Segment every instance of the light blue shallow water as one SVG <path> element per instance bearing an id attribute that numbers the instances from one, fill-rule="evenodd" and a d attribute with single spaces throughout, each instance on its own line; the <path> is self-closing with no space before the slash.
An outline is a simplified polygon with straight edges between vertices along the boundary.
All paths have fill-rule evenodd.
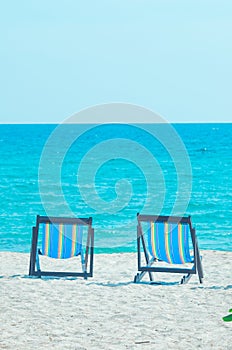
<path id="1" fill-rule="evenodd" d="M 93 216 L 95 231 L 97 252 L 135 251 L 136 227 L 136 212 L 170 215 L 175 204 L 177 214 L 191 215 L 196 228 L 200 247 L 204 249 L 227 250 L 232 252 L 232 156 L 231 152 L 232 124 L 177 124 L 173 126 L 187 150 L 177 144 L 171 126 L 147 125 L 107 125 L 89 128 L 86 132 L 84 125 L 69 125 L 62 128 L 59 135 L 53 134 L 53 138 L 45 148 L 48 138 L 57 125 L 0 125 L 0 183 L 1 197 L 0 216 L 1 220 L 0 231 L 0 250 L 9 251 L 30 252 L 31 229 L 38 214 L 60 216 Z M 159 135 L 163 135 L 165 140 L 164 145 L 160 143 Z M 188 167 L 188 156 L 190 161 Z"/>

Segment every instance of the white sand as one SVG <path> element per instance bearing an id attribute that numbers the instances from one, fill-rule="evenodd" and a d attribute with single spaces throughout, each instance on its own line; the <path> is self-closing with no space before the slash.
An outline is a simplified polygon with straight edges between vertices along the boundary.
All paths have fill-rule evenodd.
<path id="1" fill-rule="evenodd" d="M 169 284 L 163 285 L 133 284 L 133 278 L 136 272 L 136 254 L 95 255 L 94 272 L 94 277 L 85 281 L 81 279 L 40 279 L 27 277 L 29 261 L 29 255 L 17 253 L 0 253 L 0 270 L 1 316 L 0 349 L 125 349 L 224 349 L 232 349 L 232 322 L 223 322 L 222 317 L 228 314 L 228 309 L 232 307 L 232 253 L 209 251 L 203 251 L 203 265 L 205 276 L 203 285 L 199 284 L 195 274 L 187 285 L 177 285 Z M 166 281 L 177 281 L 182 276 L 173 274 L 169 275 L 165 274 Z M 157 274 L 159 281 L 161 275 Z"/>

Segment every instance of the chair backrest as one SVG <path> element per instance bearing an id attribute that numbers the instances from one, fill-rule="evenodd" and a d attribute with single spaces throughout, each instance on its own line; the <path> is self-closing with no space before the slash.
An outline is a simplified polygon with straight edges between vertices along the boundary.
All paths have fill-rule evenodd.
<path id="1" fill-rule="evenodd" d="M 56 224 L 44 223 L 41 224 L 42 234 L 42 247 L 41 251 L 43 255 L 50 256 L 48 257 L 55 258 L 64 259 L 79 255 L 82 249 L 82 242 L 83 226 L 74 224 L 73 225 L 69 224 Z"/>
<path id="2" fill-rule="evenodd" d="M 181 218 L 177 217 L 159 216 L 147 216 L 140 215 L 138 218 L 139 222 L 144 221 L 148 222 L 147 236 L 148 248 L 150 255 L 156 259 L 172 264 L 183 264 L 187 263 L 192 262 L 192 258 L 190 255 L 190 251 L 189 238 L 192 238 L 191 233 L 191 226 L 190 217 Z"/>
<path id="3" fill-rule="evenodd" d="M 37 216 L 37 230 L 41 232 L 42 241 L 41 254 L 48 256 L 52 258 L 61 259 L 66 259 L 81 254 L 82 248 L 82 240 L 84 228 L 88 229 L 91 225 L 91 218 L 87 219 L 63 218 L 39 216 Z"/>

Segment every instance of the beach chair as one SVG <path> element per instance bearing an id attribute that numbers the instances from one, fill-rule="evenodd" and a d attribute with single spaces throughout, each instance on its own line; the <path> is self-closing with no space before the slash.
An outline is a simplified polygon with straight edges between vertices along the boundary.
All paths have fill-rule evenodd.
<path id="1" fill-rule="evenodd" d="M 202 283 L 203 271 L 195 229 L 192 226 L 191 217 L 159 216 L 137 214 L 137 218 L 138 222 L 137 227 L 137 243 L 138 265 L 138 272 L 134 279 L 135 283 L 140 282 L 147 273 L 149 274 L 150 283 L 154 283 L 154 274 L 155 272 L 184 274 L 181 280 L 181 284 L 188 282 L 193 274 L 198 274 L 200 283 Z M 190 253 L 190 243 L 192 248 Z"/>
<path id="2" fill-rule="evenodd" d="M 93 276 L 93 265 L 94 243 L 94 230 L 92 227 L 92 218 L 73 218 L 38 216 L 36 220 L 36 226 L 32 228 L 32 237 L 30 258 L 29 275 L 32 276 L 52 276 L 61 277 L 72 276 L 76 277 L 80 276 L 86 279 Z M 45 271 L 40 268 L 40 256 L 46 256 L 55 259 L 64 259 L 73 258 L 75 263 L 75 268 L 74 272 L 64 271 Z M 76 265 L 77 260 L 80 260 L 81 268 L 78 269 Z M 79 257 L 76 259 L 73 257 Z"/>

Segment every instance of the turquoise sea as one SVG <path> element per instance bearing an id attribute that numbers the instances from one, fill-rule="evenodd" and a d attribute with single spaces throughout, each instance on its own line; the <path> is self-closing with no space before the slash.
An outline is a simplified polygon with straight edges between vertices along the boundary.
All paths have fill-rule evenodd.
<path id="1" fill-rule="evenodd" d="M 232 124 L 208 124 L 136 125 L 111 124 L 98 126 L 88 125 L 65 125 L 61 127 L 49 124 L 45 125 L 12 125 L 0 125 L 0 185 L 1 195 L 0 216 L 1 220 L 0 231 L 0 251 L 30 252 L 31 229 L 35 222 L 37 214 L 59 216 L 92 216 L 96 240 L 96 252 L 135 251 L 136 229 L 136 212 L 168 215 L 172 213 L 183 215 L 191 215 L 198 237 L 200 248 L 205 249 L 232 251 Z"/>

